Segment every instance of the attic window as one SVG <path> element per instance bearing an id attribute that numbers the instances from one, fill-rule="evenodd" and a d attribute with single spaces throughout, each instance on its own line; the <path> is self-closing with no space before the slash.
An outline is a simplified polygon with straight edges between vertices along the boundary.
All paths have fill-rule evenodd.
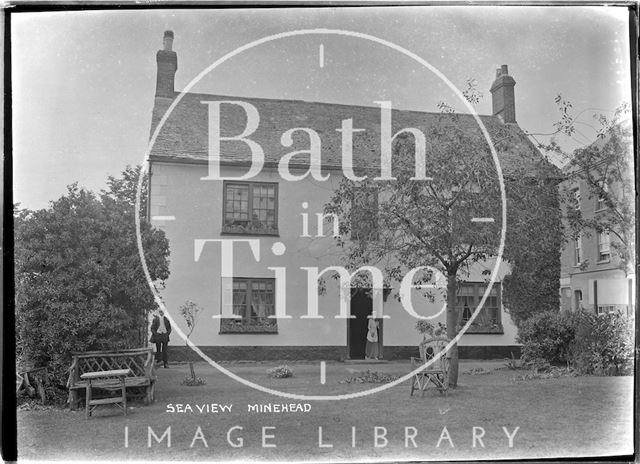
<path id="1" fill-rule="evenodd" d="M 277 206 L 278 192 L 278 185 L 274 183 L 252 182 L 224 182 L 223 213 L 223 225 L 222 232 L 229 234 L 254 235 L 278 235 L 278 226 L 277 222 L 278 212 Z"/>

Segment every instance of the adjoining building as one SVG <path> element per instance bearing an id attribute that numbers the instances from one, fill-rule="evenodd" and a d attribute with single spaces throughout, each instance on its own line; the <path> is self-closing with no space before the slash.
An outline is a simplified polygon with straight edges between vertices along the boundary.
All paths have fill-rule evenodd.
<path id="1" fill-rule="evenodd" d="M 316 234 L 316 214 L 321 213 L 343 173 L 340 133 L 341 120 L 353 118 L 353 127 L 366 129 L 353 139 L 353 166 L 370 166 L 380 160 L 380 108 L 327 103 L 187 93 L 167 117 L 150 153 L 149 220 L 167 234 L 170 246 L 170 276 L 162 295 L 176 324 L 183 324 L 177 308 L 189 299 L 205 309 L 191 340 L 214 359 L 342 359 L 363 357 L 371 298 L 354 288 L 350 296 L 350 319 L 337 319 L 341 300 L 338 286 L 329 280 L 324 294 L 309 295 L 305 267 L 323 268 L 339 265 L 339 250 L 331 233 Z M 243 133 L 248 125 L 248 109 L 253 108 L 259 113 L 259 124 L 250 136 L 264 151 L 264 167 L 251 179 L 207 180 L 211 108 L 223 101 L 236 103 L 220 106 L 222 134 L 231 137 Z M 517 330 L 502 303 L 502 279 L 510 270 L 505 262 L 478 319 L 459 341 L 461 357 L 497 358 L 519 353 Z M 516 122 L 514 81 L 506 66 L 500 67 L 491 87 L 494 114 L 480 117 L 490 133 L 507 130 L 514 141 L 498 154 L 505 176 L 513 166 L 539 169 L 542 157 Z M 293 127 L 312 127 L 322 136 L 322 170 L 332 177 L 322 184 L 308 177 L 296 182 L 282 180 L 277 168 L 282 156 L 296 149 L 296 141 L 284 148 L 280 136 Z M 407 358 L 422 338 L 415 329 L 416 321 L 395 298 L 385 296 L 384 314 L 391 317 L 381 321 L 380 340 L 384 359 Z M 158 71 L 151 134 L 179 94 L 174 87 L 178 55 L 172 50 L 173 33 L 167 30 L 164 49 L 157 52 Z M 474 265 L 458 293 L 458 320 L 465 323 L 487 287 L 486 269 L 491 269 L 495 259 Z M 225 144 L 220 157 L 220 175 L 239 178 L 252 166 L 251 152 L 245 142 Z M 408 127 L 423 127 L 436 121 L 439 113 L 392 110 L 393 133 Z M 222 265 L 220 240 L 239 239 L 233 249 L 233 276 Z M 443 303 L 415 295 L 414 305 L 426 308 L 425 314 L 435 314 Z M 317 298 L 320 319 L 308 318 L 309 298 Z M 290 164 L 292 172 L 306 173 L 310 165 L 303 158 Z M 479 130 L 472 115 L 460 115 L 460 121 L 471 130 Z M 289 318 L 270 318 L 282 304 Z M 241 316 L 237 319 L 219 317 L 224 312 Z M 303 220 L 309 219 L 309 229 L 303 229 Z M 175 336 L 171 343 L 183 343 Z"/>
<path id="2" fill-rule="evenodd" d="M 567 242 L 561 253 L 561 277 L 560 286 L 562 311 L 588 310 L 598 314 L 617 312 L 635 313 L 635 274 L 633 264 L 625 266 L 616 252 L 616 242 L 621 243 L 613 232 L 605 230 L 601 231 L 586 229 Z M 611 212 L 603 195 L 597 195 L 578 169 L 570 163 L 563 170 L 565 179 L 560 185 L 560 190 L 570 192 L 570 197 L 562 207 L 569 209 L 574 207 L 584 219 L 598 222 L 599 218 Z M 614 196 L 619 195 L 621 186 L 615 183 L 603 183 L 603 187 Z M 601 146 L 607 142 L 607 137 L 594 142 L 595 147 Z M 595 165 L 590 172 L 595 176 L 599 166 Z M 628 198 L 632 205 L 634 198 Z"/>

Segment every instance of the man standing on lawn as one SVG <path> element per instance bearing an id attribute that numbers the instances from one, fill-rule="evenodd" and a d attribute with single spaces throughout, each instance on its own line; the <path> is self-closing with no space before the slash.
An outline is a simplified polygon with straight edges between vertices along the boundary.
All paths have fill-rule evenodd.
<path id="1" fill-rule="evenodd" d="M 158 310 L 158 311 L 152 322 L 151 329 L 152 335 L 150 341 L 151 343 L 155 343 L 156 347 L 156 362 L 162 361 L 165 368 L 168 368 L 168 358 L 167 351 L 170 332 L 171 334 L 171 325 L 168 319 L 162 310 Z"/>

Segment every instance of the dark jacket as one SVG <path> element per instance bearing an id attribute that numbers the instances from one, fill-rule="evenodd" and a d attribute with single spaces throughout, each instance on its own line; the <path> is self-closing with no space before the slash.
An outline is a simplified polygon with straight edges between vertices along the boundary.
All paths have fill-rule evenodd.
<path id="1" fill-rule="evenodd" d="M 172 329 L 168 318 L 164 315 L 164 322 L 167 332 L 166 334 L 158 334 L 157 331 L 159 327 L 160 323 L 159 317 L 155 316 L 152 322 L 151 328 L 152 336 L 151 342 L 153 343 L 163 341 L 169 342 L 169 335 Z M 162 340 L 165 336 L 167 340 Z"/>

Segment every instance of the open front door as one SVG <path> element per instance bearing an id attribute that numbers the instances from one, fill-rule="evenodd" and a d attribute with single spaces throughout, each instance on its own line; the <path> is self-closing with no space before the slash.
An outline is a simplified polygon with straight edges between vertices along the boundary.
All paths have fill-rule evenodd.
<path id="1" fill-rule="evenodd" d="M 372 303 L 371 292 L 366 289 L 356 288 L 351 288 L 351 303 L 350 314 L 356 318 L 347 319 L 347 337 L 348 353 L 349 359 L 365 359 L 366 340 L 368 325 L 368 316 L 372 314 Z M 380 350 L 380 357 L 382 354 L 382 321 L 380 318 L 379 322 L 378 335 Z"/>

